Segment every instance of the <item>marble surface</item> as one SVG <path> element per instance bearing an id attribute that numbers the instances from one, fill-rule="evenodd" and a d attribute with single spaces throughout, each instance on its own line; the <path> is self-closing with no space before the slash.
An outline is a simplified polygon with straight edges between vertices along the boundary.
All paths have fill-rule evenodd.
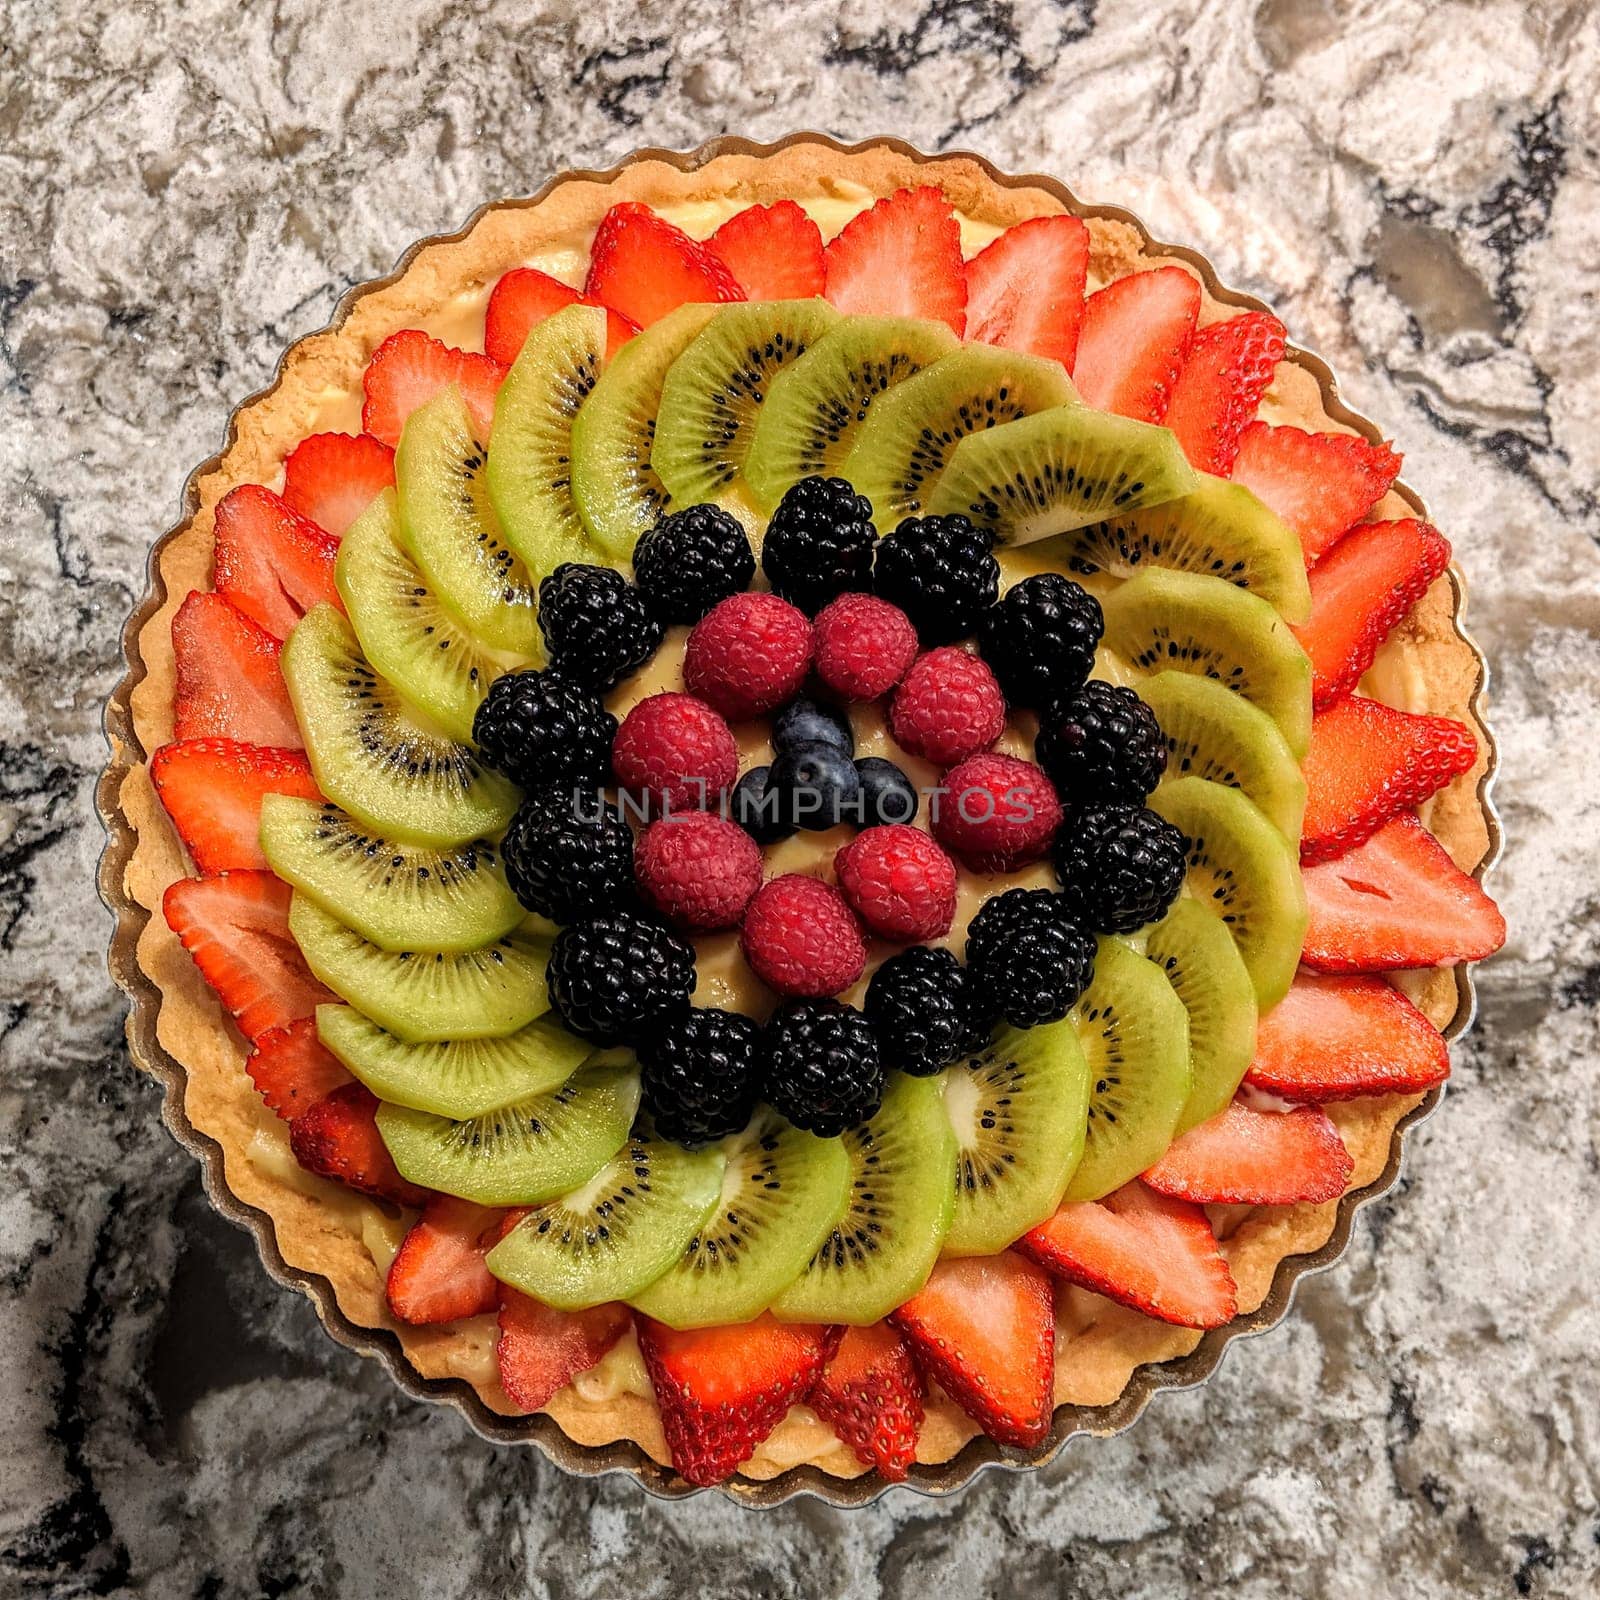
<path id="1" fill-rule="evenodd" d="M 915 1594 L 1580 1595 L 1600 1589 L 1600 1446 L 1595 1410 L 1600 1015 L 1599 802 L 1572 780 L 1592 764 L 1600 681 L 1600 336 L 1599 14 L 1582 0 L 1449 3 L 1198 0 L 681 1 L 640 8 L 609 0 L 291 0 L 245 8 L 215 0 L 0 0 L 0 1275 L 0 1594 L 187 1596 L 907 1596 Z M 1482 975 L 1482 1011 L 1442 1111 L 1413 1135 L 1403 1183 L 1363 1215 L 1338 1269 L 1305 1284 L 1289 1325 L 1236 1348 L 1204 1391 L 1159 1397 L 1137 1428 L 1025 1479 L 991 1477 L 947 1503 L 899 1493 L 856 1515 L 805 1504 L 754 1516 L 713 1497 L 661 1506 L 624 1482 L 571 1482 L 527 1452 L 493 1449 L 323 1337 L 306 1302 L 269 1284 L 244 1238 L 208 1212 L 191 1162 L 156 1125 L 156 1092 L 130 1067 L 102 954 L 109 924 L 93 893 L 100 704 L 119 672 L 117 633 L 190 465 L 216 448 L 230 406 L 265 381 L 283 344 L 321 325 L 349 283 L 385 271 L 413 236 L 455 227 L 482 198 L 535 187 L 552 167 L 606 163 L 642 143 L 688 146 L 725 129 L 773 137 L 799 125 L 981 150 L 1011 168 L 1049 170 L 1211 253 L 1225 279 L 1274 299 L 1296 335 L 1333 361 L 1353 403 L 1389 427 L 1473 580 L 1472 624 L 1493 659 L 1508 853 L 1495 881 L 1512 940 Z"/>

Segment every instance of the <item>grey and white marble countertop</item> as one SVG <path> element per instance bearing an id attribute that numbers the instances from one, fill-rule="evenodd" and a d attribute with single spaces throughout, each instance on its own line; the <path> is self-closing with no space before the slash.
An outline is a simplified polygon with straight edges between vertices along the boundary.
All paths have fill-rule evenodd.
<path id="1" fill-rule="evenodd" d="M 1231 1595 L 1576 1595 L 1600 1592 L 1599 1237 L 1600 803 L 1592 792 L 1600 695 L 1600 155 L 1600 12 L 1583 0 L 1262 0 L 796 0 L 667 0 L 382 0 L 0 0 L 0 1303 L 0 1595 L 594 1596 Z M 983 151 L 1005 167 L 1052 172 L 1210 253 L 1226 280 L 1262 294 L 1340 371 L 1351 401 L 1391 430 L 1473 581 L 1472 624 L 1493 660 L 1508 852 L 1494 884 L 1512 923 L 1509 948 L 1481 974 L 1482 1010 L 1441 1112 L 1413 1134 L 1403 1183 L 1362 1215 L 1346 1260 L 1304 1286 L 1289 1324 L 1234 1349 L 1209 1387 L 1158 1398 L 1137 1428 L 1025 1479 L 991 1477 L 947 1503 L 899 1493 L 855 1515 L 804 1504 L 754 1516 L 713 1497 L 663 1506 L 624 1482 L 568 1481 L 530 1452 L 492 1448 L 324 1337 L 307 1302 L 269 1283 L 245 1238 L 209 1213 L 191 1162 L 156 1124 L 157 1092 L 130 1067 L 102 954 L 110 925 L 94 894 L 101 703 L 119 672 L 118 631 L 190 466 L 216 449 L 230 407 L 264 383 L 285 343 L 322 325 L 350 283 L 386 271 L 411 238 L 456 227 L 483 198 L 530 190 L 552 170 L 732 131 L 772 137 L 805 125 Z"/>

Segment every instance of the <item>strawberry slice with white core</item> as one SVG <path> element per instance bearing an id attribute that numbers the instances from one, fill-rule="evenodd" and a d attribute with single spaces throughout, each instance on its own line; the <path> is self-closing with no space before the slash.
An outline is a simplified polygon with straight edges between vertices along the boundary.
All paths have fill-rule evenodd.
<path id="1" fill-rule="evenodd" d="M 684 303 L 723 303 L 743 300 L 745 294 L 728 268 L 713 251 L 638 202 L 624 202 L 612 207 L 602 219 L 591 246 L 590 263 L 583 291 L 585 299 L 608 306 L 642 329 Z"/>
<path id="2" fill-rule="evenodd" d="M 177 740 L 215 737 L 286 749 L 303 749 L 303 741 L 280 669 L 278 640 L 218 594 L 196 591 L 186 598 L 171 622 L 175 667 L 174 716 Z"/>
<path id="3" fill-rule="evenodd" d="M 1180 1136 L 1157 1163 L 1145 1173 L 1143 1181 L 1161 1195 L 1198 1204 L 1253 1204 L 1280 1205 L 1331 1200 L 1344 1193 L 1354 1164 L 1333 1123 L 1322 1110 L 1304 1105 L 1290 1111 L 1262 1111 L 1237 1098 L 1221 1113 Z"/>
<path id="4" fill-rule="evenodd" d="M 495 397 L 507 369 L 487 355 L 468 352 L 448 346 L 418 329 L 408 329 L 393 334 L 376 349 L 363 377 L 364 401 L 361 421 L 364 431 L 391 446 L 398 445 L 405 420 L 449 385 L 459 388 L 480 440 L 487 441 L 492 431 Z"/>
<path id="5" fill-rule="evenodd" d="M 1200 305 L 1200 285 L 1194 275 L 1178 266 L 1128 274 L 1087 297 L 1073 371 L 1074 384 L 1086 405 L 1154 424 L 1165 416 L 1176 380 L 1193 337 Z"/>
<path id="6" fill-rule="evenodd" d="M 237 868 L 266 870 L 269 866 L 258 842 L 262 797 L 269 793 L 321 799 L 303 751 L 265 747 L 224 739 L 193 739 L 162 746 L 150 759 L 151 780 L 200 872 L 215 873 Z"/>
<path id="7" fill-rule="evenodd" d="M 863 1463 L 878 1470 L 889 1481 L 902 1481 L 913 1459 L 924 1415 L 924 1384 L 901 1335 L 887 1321 L 870 1325 L 846 1327 L 841 1343 L 807 1398 L 809 1404 Z"/>
<path id="8" fill-rule="evenodd" d="M 364 1085 L 352 1082 L 330 1093 L 290 1123 L 290 1147 L 300 1165 L 312 1173 L 399 1205 L 421 1206 L 429 1193 L 401 1177 L 375 1123 L 378 1100 Z"/>
<path id="9" fill-rule="evenodd" d="M 1450 1068 L 1447 1044 L 1431 1022 L 1402 994 L 1379 977 L 1332 977 L 1301 973 L 1283 1000 L 1259 1019 L 1255 1054 L 1245 1083 L 1286 1100 L 1317 1104 L 1386 1093 L 1420 1093 L 1445 1080 Z"/>
<path id="10" fill-rule="evenodd" d="M 339 540 L 310 519 L 292 510 L 281 497 L 257 485 L 243 485 L 229 492 L 215 508 L 214 584 L 217 592 L 278 639 L 285 639 L 306 611 L 323 602 L 343 607 L 333 577 Z"/>
<path id="11" fill-rule="evenodd" d="M 705 242 L 729 269 L 750 301 L 763 301 L 812 298 L 824 294 L 823 242 L 817 225 L 794 200 L 784 199 L 770 205 L 749 207 L 730 217 Z"/>
<path id="12" fill-rule="evenodd" d="M 500 1287 L 486 1266 L 482 1236 L 499 1215 L 494 1211 L 445 1194 L 430 1198 L 418 1222 L 410 1229 L 392 1263 L 385 1284 L 390 1310 L 402 1321 L 416 1325 L 448 1322 L 496 1310 Z"/>
<path id="13" fill-rule="evenodd" d="M 486 307 L 485 353 L 508 368 L 516 359 L 531 330 L 555 312 L 577 302 L 597 306 L 600 302 L 585 298 L 578 290 L 534 268 L 516 268 L 500 277 Z M 639 329 L 627 317 L 607 308 L 607 360 Z"/>
<path id="14" fill-rule="evenodd" d="M 966 338 L 1022 351 L 1061 362 L 1070 372 L 1075 360 L 1083 314 L 1089 247 L 1087 227 L 1078 217 L 1054 216 L 1033 219 L 1009 228 L 966 263 Z"/>
<path id="15" fill-rule="evenodd" d="M 1066 1203 L 1052 1218 L 1019 1240 L 1017 1248 L 1058 1277 L 1165 1322 L 1193 1328 L 1217 1327 L 1232 1319 L 1237 1307 L 1235 1283 L 1204 1212 L 1198 1206 L 1165 1197 L 1136 1180 L 1098 1202 Z"/>
<path id="16" fill-rule="evenodd" d="M 500 1286 L 499 1335 L 496 1349 L 501 1385 L 508 1398 L 525 1413 L 539 1411 L 577 1376 L 594 1367 L 627 1331 L 632 1315 L 626 1306 L 611 1302 L 577 1312 L 560 1311 L 504 1285 Z"/>
<path id="17" fill-rule="evenodd" d="M 368 434 L 319 433 L 302 440 L 285 460 L 284 503 L 338 539 L 379 493 L 394 485 L 394 451 L 387 445 Z"/>
<path id="18" fill-rule="evenodd" d="M 958 334 L 964 331 L 967 294 L 958 222 L 950 205 L 935 187 L 898 190 L 853 218 L 825 248 L 826 297 L 841 313 L 919 318 L 945 322 Z"/>
<path id="19" fill-rule="evenodd" d="M 268 1107 L 284 1120 L 290 1123 L 336 1090 L 353 1081 L 349 1072 L 319 1041 L 314 1017 L 303 1017 L 284 1026 L 270 1030 L 259 1038 L 246 1062 L 246 1070 Z"/>
<path id="20" fill-rule="evenodd" d="M 1163 423 L 1175 433 L 1189 461 L 1199 470 L 1223 476 L 1230 474 L 1244 429 L 1253 419 L 1285 350 L 1285 331 L 1279 320 L 1265 312 L 1252 312 L 1209 325 L 1195 334 L 1172 392 Z"/>

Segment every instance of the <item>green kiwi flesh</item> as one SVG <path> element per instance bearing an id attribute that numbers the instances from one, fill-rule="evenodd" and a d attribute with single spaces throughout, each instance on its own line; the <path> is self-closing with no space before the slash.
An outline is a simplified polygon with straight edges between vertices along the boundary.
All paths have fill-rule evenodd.
<path id="1" fill-rule="evenodd" d="M 717 1205 L 670 1269 L 630 1302 L 643 1313 L 676 1329 L 748 1322 L 763 1312 L 803 1271 L 843 1216 L 851 1191 L 851 1164 L 841 1139 L 823 1139 L 793 1127 L 763 1110 L 743 1133 L 723 1142 L 726 1164 Z"/>
<path id="2" fill-rule="evenodd" d="M 509 1104 L 479 1117 L 456 1121 L 394 1104 L 379 1105 L 377 1127 L 401 1174 L 413 1183 L 486 1206 L 534 1205 L 584 1185 L 626 1142 L 639 1100 L 638 1072 L 624 1064 L 587 1067 L 554 1091 Z"/>
<path id="3" fill-rule="evenodd" d="M 993 346 L 972 343 L 942 357 L 880 398 L 872 407 L 841 473 L 871 501 L 879 532 L 888 532 L 903 519 L 921 514 L 958 443 L 966 436 L 1077 400 L 1070 380 L 1059 363 Z"/>
<path id="4" fill-rule="evenodd" d="M 486 1264 L 496 1278 L 552 1307 L 575 1311 L 636 1295 L 673 1266 L 720 1197 L 725 1157 L 719 1148 L 693 1152 L 660 1139 L 633 1137 L 581 1187 L 537 1207 L 488 1253 Z"/>
<path id="5" fill-rule="evenodd" d="M 650 461 L 666 372 L 716 312 L 714 304 L 692 303 L 680 306 L 626 342 L 608 364 L 572 422 L 572 495 L 582 523 L 593 543 L 615 560 L 628 561 L 639 537 L 675 504 Z"/>
<path id="6" fill-rule="evenodd" d="M 1212 679 L 1179 671 L 1163 671 L 1136 684 L 1136 691 L 1154 713 L 1168 748 L 1165 782 L 1195 775 L 1239 790 L 1254 802 L 1289 841 L 1299 843 L 1307 794 L 1303 774 L 1276 723 L 1264 711 Z"/>
<path id="7" fill-rule="evenodd" d="M 1028 1029 L 998 1028 L 989 1046 L 966 1063 L 958 1063 L 945 1073 L 945 1110 L 956 1134 L 955 1211 L 943 1253 L 953 1256 L 994 1254 L 1055 1213 L 1084 1151 L 1090 1084 L 1089 1065 L 1070 1019 Z"/>
<path id="8" fill-rule="evenodd" d="M 297 890 L 290 903 L 289 928 L 313 973 L 336 995 L 407 1043 L 506 1036 L 518 1031 L 550 1009 L 544 977 L 548 946 L 520 932 L 469 952 L 386 951 L 362 938 Z"/>
<path id="9" fill-rule="evenodd" d="M 497 846 L 483 838 L 444 848 L 413 845 L 376 836 L 334 804 L 272 793 L 262 799 L 260 844 L 275 873 L 369 941 L 386 950 L 466 950 L 497 940 L 517 927 L 526 914 L 507 884 Z"/>
<path id="10" fill-rule="evenodd" d="M 317 1007 L 317 1031 L 324 1045 L 381 1100 L 454 1119 L 472 1118 L 559 1088 L 589 1058 L 591 1047 L 564 1030 L 548 1014 L 503 1037 L 414 1043 L 403 1041 L 348 1005 L 327 1004 Z"/>
<path id="11" fill-rule="evenodd" d="M 1288 622 L 1299 624 L 1310 615 L 1310 593 L 1301 543 L 1295 532 L 1246 488 L 1208 474 L 1199 474 L 1197 487 L 1179 497 L 1133 509 L 1119 508 L 1104 519 L 1062 536 L 1059 548 L 1065 566 L 1084 575 L 1101 571 L 1125 580 L 1153 568 L 1167 568 L 1219 578 L 1256 594 L 1273 605 Z"/>
<path id="12" fill-rule="evenodd" d="M 1164 973 L 1187 1011 L 1192 1085 L 1177 1128 L 1179 1135 L 1225 1109 L 1249 1069 L 1255 1046 L 1257 1013 L 1254 987 L 1244 961 L 1223 922 L 1190 897 L 1182 897 L 1146 937 L 1145 953 Z"/>
<path id="13" fill-rule="evenodd" d="M 441 603 L 480 645 L 525 659 L 536 658 L 542 649 L 536 616 L 536 587 L 532 576 L 506 544 L 486 490 L 487 450 L 477 438 L 460 392 L 451 386 L 411 414 L 404 427 L 395 460 L 400 541 Z"/>
<path id="14" fill-rule="evenodd" d="M 1159 967 L 1117 939 L 1102 937 L 1098 943 L 1094 979 L 1070 1014 L 1088 1063 L 1090 1086 L 1086 1141 L 1083 1156 L 1065 1190 L 1066 1201 L 1088 1201 L 1104 1197 L 1149 1168 L 1172 1143 L 1189 1096 L 1192 1083 L 1185 1007 Z"/>
<path id="15" fill-rule="evenodd" d="M 1073 530 L 1112 514 L 1160 504 L 1191 492 L 1198 481 L 1173 433 L 1164 428 L 1074 404 L 1059 406 L 965 437 L 957 443 L 928 501 L 932 514 L 964 513 L 999 545 L 1021 545 Z"/>
<path id="16" fill-rule="evenodd" d="M 1153 673 L 1171 669 L 1211 678 L 1264 710 L 1277 723 L 1295 759 L 1303 758 L 1309 741 L 1311 717 L 1311 670 L 1308 658 L 1285 621 L 1267 601 L 1218 578 L 1154 568 L 1114 589 L 1104 600 L 1105 643 L 1138 670 Z"/>
<path id="17" fill-rule="evenodd" d="M 1260 1010 L 1265 1012 L 1286 995 L 1300 958 L 1307 925 L 1307 902 L 1296 850 L 1241 791 L 1197 777 L 1189 777 L 1159 786 L 1147 804 L 1183 832 L 1188 842 L 1185 891 L 1227 925 L 1250 974 Z"/>
<path id="18" fill-rule="evenodd" d="M 839 476 L 871 409 L 886 392 L 960 346 L 960 340 L 946 323 L 909 318 L 853 316 L 841 319 L 795 362 L 775 377 L 756 423 L 743 471 L 755 501 L 770 514 L 788 488 L 805 476 Z"/>
<path id="19" fill-rule="evenodd" d="M 281 666 L 318 787 L 330 799 L 381 836 L 444 847 L 501 831 L 515 811 L 517 792 L 503 777 L 487 768 L 473 749 L 455 740 L 413 707 L 368 663 L 345 617 L 326 603 L 305 614 L 282 649 Z"/>
<path id="20" fill-rule="evenodd" d="M 844 1214 L 800 1276 L 770 1307 L 778 1318 L 793 1322 L 867 1324 L 878 1321 L 921 1289 L 938 1258 L 951 1218 L 954 1198 L 950 1179 L 956 1150 L 937 1079 L 892 1074 L 877 1115 L 840 1136 L 851 1166 L 850 1197 Z"/>
<path id="21" fill-rule="evenodd" d="M 720 308 L 666 372 L 650 462 L 672 497 L 686 504 L 716 500 L 738 484 L 757 420 L 774 378 L 820 338 L 838 316 L 824 300 L 748 302 Z"/>

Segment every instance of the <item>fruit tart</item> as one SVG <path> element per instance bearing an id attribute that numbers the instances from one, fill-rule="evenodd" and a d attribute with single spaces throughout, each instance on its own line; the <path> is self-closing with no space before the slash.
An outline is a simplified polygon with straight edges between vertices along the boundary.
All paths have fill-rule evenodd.
<path id="1" fill-rule="evenodd" d="M 630 1466 L 657 1487 L 950 1485 L 987 1460 L 1040 1461 L 1073 1429 L 1118 1426 L 1161 1383 L 1200 1376 L 1234 1330 L 1281 1314 L 1296 1263 L 1338 1249 L 1355 1195 L 1392 1177 L 1401 1122 L 1436 1093 L 1470 1000 L 1462 969 L 1500 947 L 1505 925 L 1474 876 L 1493 851 L 1478 657 L 1458 629 L 1449 542 L 1395 484 L 1402 458 L 1350 415 L 1273 314 L 1220 289 L 1205 264 L 1046 180 L 1006 180 L 978 160 L 803 139 L 635 160 L 493 208 L 347 299 L 332 330 L 300 341 L 191 485 L 191 515 L 159 545 L 112 720 L 107 892 L 124 917 L 112 964 L 132 994 L 135 1055 L 169 1082 L 168 1116 L 280 1274 L 312 1290 L 333 1330 L 499 1438 L 540 1440 L 567 1466 Z"/>

